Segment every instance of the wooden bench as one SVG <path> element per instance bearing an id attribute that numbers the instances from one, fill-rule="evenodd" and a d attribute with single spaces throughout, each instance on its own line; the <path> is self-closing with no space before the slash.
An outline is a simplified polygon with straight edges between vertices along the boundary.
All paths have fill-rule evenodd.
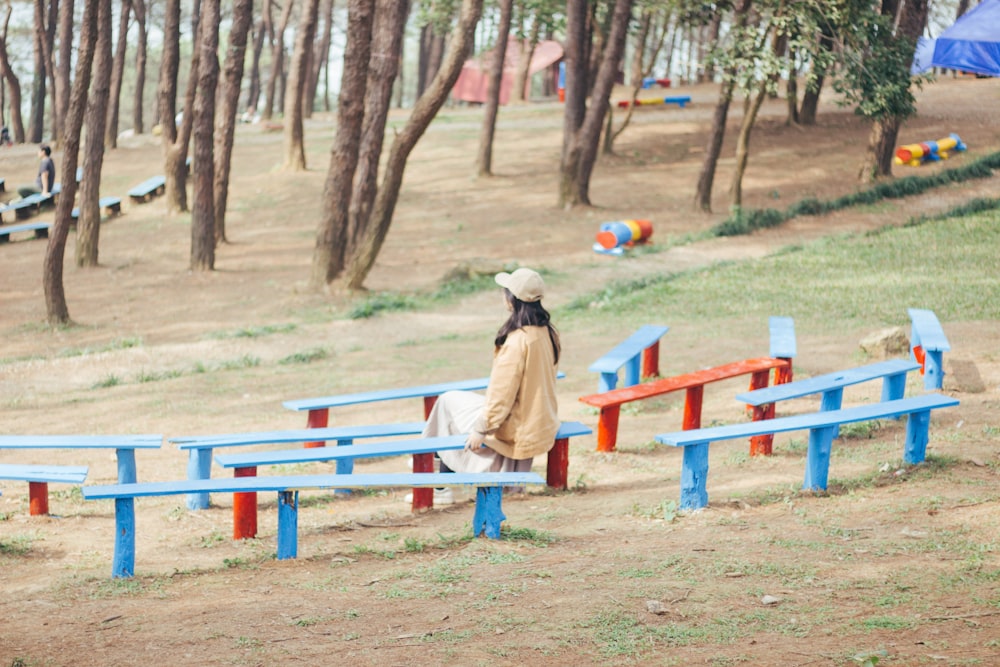
<path id="1" fill-rule="evenodd" d="M 110 216 L 115 216 L 121 214 L 121 199 L 117 197 L 112 197 L 107 197 L 99 198 L 99 208 L 107 211 Z M 78 219 L 79 215 L 79 207 L 73 207 L 71 214 L 72 219 Z"/>
<path id="2" fill-rule="evenodd" d="M 938 319 L 934 312 L 929 310 L 910 308 L 908 312 L 911 319 L 911 332 L 910 347 L 913 357 L 921 366 L 921 373 L 924 377 L 924 387 L 929 390 L 941 388 L 943 383 L 943 353 L 951 350 L 950 345 Z"/>
<path id="3" fill-rule="evenodd" d="M 256 476 L 257 466 L 330 461 L 336 461 L 338 474 L 350 474 L 353 470 L 353 460 L 359 458 L 372 458 L 405 455 L 413 455 L 413 471 L 425 474 L 433 472 L 433 454 L 438 451 L 459 450 L 464 447 L 466 435 L 449 436 L 377 442 L 358 445 L 343 445 L 333 448 L 319 448 L 253 452 L 215 456 L 215 462 L 224 468 L 233 468 L 235 477 Z M 567 489 L 569 452 L 568 445 L 569 438 L 592 433 L 590 428 L 578 422 L 563 422 L 555 437 L 555 442 L 547 457 L 547 470 L 546 483 L 550 488 Z M 234 498 L 234 534 L 243 537 L 253 537 L 256 533 L 256 497 Z M 418 457 L 431 456 L 431 467 L 420 468 Z M 417 505 L 414 491 L 413 512 L 425 508 Z"/>
<path id="4" fill-rule="evenodd" d="M 632 386 L 640 383 L 642 378 L 659 376 L 659 351 L 660 339 L 669 331 L 669 327 L 654 325 L 644 325 L 625 340 L 591 364 L 588 370 L 600 374 L 598 392 L 611 391 L 617 384 L 619 371 L 624 367 L 625 372 L 622 386 Z"/>
<path id="5" fill-rule="evenodd" d="M 165 176 L 159 175 L 150 178 L 138 184 L 128 191 L 128 195 L 134 202 L 141 203 L 148 201 L 154 197 L 161 194 L 165 191 Z"/>
<path id="6" fill-rule="evenodd" d="M 282 404 L 288 409 L 298 411 L 308 411 L 307 428 L 322 428 L 328 425 L 330 408 L 374 402 L 413 398 L 422 398 L 424 410 L 423 417 L 427 419 L 439 396 L 448 391 L 473 391 L 487 389 L 489 377 L 473 379 L 418 386 L 355 393 L 324 397 L 286 401 Z M 414 493 L 414 509 L 432 508 L 433 504 L 433 492 L 429 489 L 420 489 Z M 433 467 L 433 454 L 426 454 L 414 458 L 414 470 L 430 471 Z M 321 446 L 321 443 L 306 443 L 306 447 Z M 566 374 L 559 372 L 556 378 L 563 378 Z"/>
<path id="7" fill-rule="evenodd" d="M 0 464 L 0 479 L 7 480 L 26 481 L 29 485 L 29 514 L 35 516 L 49 514 L 48 497 L 48 483 L 84 484 L 88 471 L 87 466 L 76 466 L 21 464 Z"/>
<path id="8" fill-rule="evenodd" d="M 56 192 L 54 189 L 53 192 L 47 195 L 37 193 L 12 201 L 5 205 L 0 207 L 0 219 L 2 219 L 2 214 L 9 211 L 13 211 L 15 215 L 15 220 L 22 220 L 30 217 L 38 212 L 43 205 L 53 204 Z"/>
<path id="9" fill-rule="evenodd" d="M 864 366 L 738 394 L 736 399 L 756 408 L 765 410 L 765 419 L 772 419 L 776 413 L 774 407 L 777 402 L 818 394 L 822 394 L 820 411 L 841 409 L 844 387 L 879 379 L 883 380 L 881 401 L 897 400 L 904 397 L 907 372 L 920 368 L 918 364 L 907 360 L 893 359 Z M 758 442 L 763 454 L 770 454 L 773 437 L 769 435 L 759 437 Z"/>
<path id="10" fill-rule="evenodd" d="M 230 478 L 123 484 L 83 487 L 84 499 L 113 499 L 115 503 L 115 539 L 112 572 L 112 578 L 132 577 L 135 570 L 135 543 L 136 529 L 134 499 L 138 497 L 224 492 L 239 493 L 277 492 L 278 498 L 277 558 L 281 560 L 295 558 L 297 554 L 298 494 L 300 490 L 325 489 L 358 489 L 418 487 L 430 489 L 447 486 L 470 486 L 478 488 L 472 527 L 474 536 L 484 535 L 495 539 L 499 538 L 502 521 L 506 518 L 502 511 L 502 486 L 520 486 L 541 484 L 545 481 L 535 473 L 484 473 L 480 474 L 438 473 L 407 473 L 402 474 L 352 475 L 314 475 Z"/>
<path id="11" fill-rule="evenodd" d="M 25 223 L 8 226 L 0 226 L 0 243 L 7 243 L 10 239 L 10 234 L 30 231 L 34 232 L 34 238 L 46 238 L 53 223 L 47 222 L 33 222 L 31 223 Z"/>
<path id="12" fill-rule="evenodd" d="M 328 441 L 334 441 L 340 446 L 352 444 L 355 439 L 370 438 L 379 438 L 420 434 L 424 428 L 425 422 L 402 423 L 276 431 L 173 437 L 167 441 L 177 445 L 179 449 L 188 451 L 188 480 L 210 479 L 213 450 L 218 447 L 236 447 L 265 444 L 278 444 L 307 443 L 322 446 Z M 187 500 L 188 509 L 195 510 L 208 508 L 210 500 L 208 493 L 190 495 Z M 349 474 L 352 470 L 349 460 L 342 464 L 338 462 L 337 473 Z"/>
<path id="13" fill-rule="evenodd" d="M 620 410 L 623 404 L 682 390 L 686 391 L 683 424 L 684 429 L 700 428 L 704 385 L 749 374 L 751 390 L 768 386 L 771 369 L 776 369 L 775 384 L 782 384 L 792 380 L 792 359 L 796 354 L 796 350 L 793 321 L 786 317 L 770 317 L 769 321 L 771 357 L 749 359 L 712 368 L 582 397 L 580 401 L 600 409 L 597 438 L 597 450 L 607 452 L 615 451 Z M 766 410 L 754 408 L 754 420 L 767 419 Z M 754 443 L 751 443 L 751 454 L 762 453 L 754 450 Z"/>
<path id="14" fill-rule="evenodd" d="M 684 448 L 681 478 L 680 508 L 690 510 L 706 507 L 708 501 L 707 483 L 709 446 L 712 442 L 809 429 L 809 437 L 804 484 L 806 490 L 826 490 L 831 448 L 836 431 L 840 425 L 847 423 L 908 416 L 904 449 L 904 461 L 909 464 L 921 463 L 925 458 L 931 409 L 958 406 L 958 400 L 937 393 L 849 408 L 767 420 L 655 435 L 655 440 L 662 444 Z"/>
<path id="15" fill-rule="evenodd" d="M 63 435 L 0 435 L 0 449 L 116 449 L 118 477 L 119 483 L 134 483 L 137 478 L 135 458 L 135 449 L 159 448 L 162 443 L 162 435 L 129 435 L 113 436 Z M 47 506 L 44 511 L 38 513 L 47 513 Z M 38 493 L 43 493 L 40 486 Z M 44 492 L 47 496 L 47 487 Z"/>

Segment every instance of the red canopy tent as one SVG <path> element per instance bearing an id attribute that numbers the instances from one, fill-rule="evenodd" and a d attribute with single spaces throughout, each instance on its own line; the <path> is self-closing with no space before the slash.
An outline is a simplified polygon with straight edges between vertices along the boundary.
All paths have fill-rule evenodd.
<path id="1" fill-rule="evenodd" d="M 481 103 L 486 101 L 488 85 L 489 69 L 495 51 L 487 51 L 476 58 L 467 60 L 452 91 L 452 95 L 455 100 Z M 500 105 L 508 102 L 520 59 L 520 42 L 515 37 L 508 40 L 500 91 Z M 536 45 L 529 67 L 529 76 L 543 70 L 562 59 L 563 55 L 563 47 L 559 42 L 548 40 Z M 526 84 L 525 97 L 529 97 L 530 79 Z"/>

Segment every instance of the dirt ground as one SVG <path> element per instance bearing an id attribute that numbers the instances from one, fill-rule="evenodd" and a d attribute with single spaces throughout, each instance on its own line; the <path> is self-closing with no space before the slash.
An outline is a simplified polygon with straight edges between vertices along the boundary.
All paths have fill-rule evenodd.
<path id="1" fill-rule="evenodd" d="M 649 445 L 652 434 L 680 428 L 680 398 L 623 415 L 617 454 L 597 454 L 592 436 L 571 442 L 570 491 L 506 498 L 509 539 L 466 541 L 473 506 L 464 491 L 455 505 L 413 516 L 399 492 L 335 497 L 303 493 L 297 560 L 275 561 L 275 499 L 261 496 L 259 539 L 232 542 L 231 496 L 218 495 L 208 511 L 188 512 L 181 496 L 138 500 L 136 578 L 110 581 L 114 512 L 111 502 L 82 500 L 78 489 L 51 485 L 51 517 L 28 516 L 26 484 L 0 481 L 0 665 L 356 665 L 460 664 L 850 665 L 871 654 L 892 665 L 1000 665 L 1000 366 L 998 321 L 945 322 L 951 343 L 946 390 L 963 404 L 933 417 L 928 453 L 959 458 L 957 465 L 898 470 L 904 427 L 892 424 L 837 441 L 831 479 L 874 478 L 870 485 L 835 484 L 820 497 L 802 494 L 803 434 L 776 438 L 775 456 L 748 458 L 744 442 L 712 447 L 709 508 L 678 517 L 680 452 Z M 333 126 L 327 117 L 307 123 L 310 169 L 301 175 L 281 172 L 281 133 L 239 127 L 228 218 L 229 243 L 219 247 L 215 273 L 189 273 L 190 219 L 165 215 L 161 202 L 130 204 L 101 230 L 100 269 L 76 269 L 70 238 L 64 279 L 74 327 L 47 329 L 40 274 L 46 244 L 21 235 L 0 248 L 0 392 L 2 433 L 189 434 L 303 428 L 305 417 L 282 408 L 284 400 L 484 376 L 489 370 L 489 340 L 503 313 L 496 293 L 477 294 L 446 306 L 350 321 L 347 297 L 315 293 L 306 286 Z M 392 230 L 367 286 L 372 292 L 429 290 L 461 263 L 489 270 L 509 262 L 547 269 L 551 306 L 557 307 L 608 282 L 766 255 L 790 244 L 895 224 L 1000 191 L 998 177 L 939 189 L 904 202 L 800 219 L 749 237 L 707 240 L 623 260 L 595 255 L 590 249 L 600 221 L 649 217 L 659 244 L 712 226 L 725 216 L 733 147 L 727 140 L 716 182 L 715 214 L 693 213 L 690 205 L 716 92 L 709 86 L 685 88 L 694 103 L 684 109 L 644 108 L 592 179 L 593 208 L 565 211 L 554 208 L 562 121 L 557 103 L 501 110 L 493 179 L 472 178 L 480 115 L 477 109 L 445 109 L 412 156 Z M 827 96 L 816 128 L 785 127 L 783 99 L 765 105 L 744 186 L 745 206 L 782 208 L 808 195 L 824 198 L 852 192 L 868 128 Z M 901 144 L 958 134 L 970 147 L 953 165 L 1000 149 L 1000 81 L 964 78 L 933 83 L 919 94 L 919 114 L 900 133 Z M 559 383 L 562 419 L 597 423 L 576 399 L 597 386 L 588 363 L 631 332 L 612 321 L 562 329 L 566 379 Z M 766 352 L 766 322 L 748 326 L 745 349 L 719 349 L 711 331 L 650 311 L 649 321 L 672 325 L 665 344 L 664 373 L 677 373 Z M 864 332 L 801 331 L 795 369 L 803 377 L 855 364 Z M 163 168 L 156 138 L 131 138 L 107 157 L 102 195 L 118 195 Z M 87 484 L 112 483 L 117 476 L 113 452 L 0 452 L 0 462 L 51 462 L 90 466 Z M 421 415 L 418 401 L 335 409 L 331 424 L 413 421 Z M 140 480 L 183 479 L 185 454 L 167 443 L 137 456 Z M 739 420 L 737 381 L 706 391 L 705 419 Z M 9 192 L 35 174 L 34 150 L 20 146 L 0 153 Z M 404 459 L 358 462 L 364 471 L 405 471 Z M 874 399 L 879 387 L 858 387 L 845 396 L 846 403 Z M 330 470 L 317 465 L 277 469 L 304 473 Z M 287 363 L 294 356 L 322 355 L 311 364 Z M 787 411 L 815 409 L 817 402 L 788 404 Z"/>

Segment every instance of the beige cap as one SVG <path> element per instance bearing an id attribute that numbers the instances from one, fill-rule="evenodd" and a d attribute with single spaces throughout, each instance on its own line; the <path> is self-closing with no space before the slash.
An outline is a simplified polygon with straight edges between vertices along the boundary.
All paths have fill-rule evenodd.
<path id="1" fill-rule="evenodd" d="M 544 295 L 544 281 L 538 273 L 530 269 L 520 268 L 510 273 L 504 272 L 495 275 L 495 282 L 502 287 L 506 288 L 518 299 L 525 302 L 538 302 Z"/>

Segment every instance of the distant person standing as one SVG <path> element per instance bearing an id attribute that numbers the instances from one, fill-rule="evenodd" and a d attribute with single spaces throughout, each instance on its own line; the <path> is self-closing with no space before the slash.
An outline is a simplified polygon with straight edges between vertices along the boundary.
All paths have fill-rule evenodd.
<path id="1" fill-rule="evenodd" d="M 38 172 L 35 183 L 31 185 L 19 186 L 17 189 L 19 194 L 22 198 L 27 197 L 33 194 L 41 194 L 46 195 L 50 194 L 53 185 L 55 181 L 56 171 L 54 162 L 51 157 L 51 147 L 43 143 L 39 148 L 39 156 L 40 160 Z"/>

